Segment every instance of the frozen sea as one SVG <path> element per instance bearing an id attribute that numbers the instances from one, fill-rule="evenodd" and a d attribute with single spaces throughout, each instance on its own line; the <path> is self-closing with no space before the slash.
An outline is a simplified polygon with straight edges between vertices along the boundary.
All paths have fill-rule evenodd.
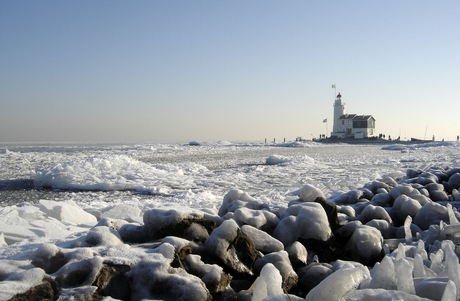
<path id="1" fill-rule="evenodd" d="M 219 207 L 225 194 L 232 189 L 243 190 L 259 200 L 274 206 L 283 205 L 294 197 L 292 193 L 307 183 L 319 187 L 330 201 L 337 195 L 361 187 L 368 182 L 386 175 L 404 175 L 407 168 L 426 170 L 438 166 L 460 166 L 460 148 L 458 142 L 436 142 L 424 144 L 367 144 L 359 145 L 337 144 L 325 144 L 313 142 L 298 142 L 274 144 L 252 143 L 234 143 L 220 141 L 215 142 L 167 143 L 59 143 L 44 143 L 0 144 L 0 206 L 20 205 L 26 203 L 36 203 L 42 199 L 61 201 L 72 200 L 84 208 L 104 206 L 113 203 L 126 202 L 137 205 L 142 209 L 154 206 L 189 206 L 194 208 Z"/>
<path id="2" fill-rule="evenodd" d="M 118 204 L 126 204 L 140 209 L 140 218 L 145 210 L 172 206 L 219 209 L 225 194 L 233 189 L 243 190 L 259 201 L 274 206 L 286 206 L 289 201 L 297 198 L 297 191 L 306 183 L 321 189 L 331 203 L 340 194 L 356 189 L 373 180 L 389 175 L 396 179 L 403 177 L 408 168 L 426 170 L 433 167 L 460 166 L 460 147 L 458 142 L 437 142 L 422 144 L 325 144 L 308 141 L 273 144 L 256 143 L 206 142 L 194 142 L 187 143 L 6 143 L 0 144 L 0 202 L 3 215 L 13 209 L 31 206 L 45 200 L 75 203 L 81 208 L 96 215 Z"/>

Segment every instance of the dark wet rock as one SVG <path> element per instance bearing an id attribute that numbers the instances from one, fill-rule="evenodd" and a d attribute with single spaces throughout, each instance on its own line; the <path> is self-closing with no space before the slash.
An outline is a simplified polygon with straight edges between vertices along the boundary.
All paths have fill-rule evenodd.
<path id="1" fill-rule="evenodd" d="M 325 199 L 321 197 L 315 198 L 315 202 L 320 204 L 322 206 L 326 213 L 331 229 L 334 230 L 338 228 L 340 226 L 337 214 L 337 207 L 336 205 L 329 202 Z"/>

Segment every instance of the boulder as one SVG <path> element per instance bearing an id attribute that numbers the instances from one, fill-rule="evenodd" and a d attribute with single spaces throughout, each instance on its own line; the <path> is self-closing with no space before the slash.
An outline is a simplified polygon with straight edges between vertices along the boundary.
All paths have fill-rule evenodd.
<path id="1" fill-rule="evenodd" d="M 205 242 L 205 248 L 207 252 L 215 257 L 227 267 L 239 274 L 253 275 L 253 265 L 255 261 L 261 257 L 260 253 L 256 249 L 253 241 L 244 232 L 240 230 L 238 226 L 234 220 L 227 220 L 214 230 Z"/>
<path id="2" fill-rule="evenodd" d="M 285 212 L 281 215 L 281 219 L 274 231 L 273 236 L 282 242 L 285 246 L 289 246 L 300 238 L 305 239 L 312 239 L 325 242 L 332 236 L 332 232 L 326 212 L 320 204 L 312 202 L 296 204 L 287 208 Z"/>
<path id="3" fill-rule="evenodd" d="M 255 262 L 254 266 L 254 270 L 259 273 L 266 264 L 270 263 L 274 265 L 279 271 L 282 277 L 282 287 L 285 292 L 289 292 L 292 287 L 296 284 L 298 280 L 298 276 L 293 269 L 293 268 L 289 259 L 289 254 L 285 251 L 279 251 L 281 252 L 276 252 L 268 254 L 263 257 Z"/>
<path id="4" fill-rule="evenodd" d="M 267 253 L 282 251 L 284 248 L 284 244 L 267 233 L 249 225 L 245 225 L 241 227 L 242 231 L 249 236 L 254 243 L 256 249 L 261 252 L 266 254 Z"/>
<path id="5" fill-rule="evenodd" d="M 360 262 L 366 265 L 370 265 L 371 266 L 382 259 L 384 255 L 383 246 L 383 238 L 381 232 L 377 229 L 373 227 L 362 225 L 356 229 L 345 247 L 346 254 L 349 259 Z"/>

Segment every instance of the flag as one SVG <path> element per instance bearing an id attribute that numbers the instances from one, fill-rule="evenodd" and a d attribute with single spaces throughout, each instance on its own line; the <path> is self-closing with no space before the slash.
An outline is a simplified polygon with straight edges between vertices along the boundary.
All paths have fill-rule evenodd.
<path id="1" fill-rule="evenodd" d="M 333 88 L 335 89 L 336 88 L 336 84 L 333 84 L 332 87 Z"/>
<path id="2" fill-rule="evenodd" d="M 326 123 L 327 122 L 327 118 L 323 120 L 323 123 Z"/>

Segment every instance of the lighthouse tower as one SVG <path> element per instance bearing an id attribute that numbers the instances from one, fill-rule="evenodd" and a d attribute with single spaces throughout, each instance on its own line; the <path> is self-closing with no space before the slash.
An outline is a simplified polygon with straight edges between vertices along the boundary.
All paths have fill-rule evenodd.
<path id="1" fill-rule="evenodd" d="M 338 94 L 334 104 L 334 114 L 333 129 L 333 133 L 337 133 L 341 131 L 340 130 L 339 120 L 341 116 L 345 115 L 345 103 L 342 102 L 341 95 L 339 91 L 339 94 Z"/>

